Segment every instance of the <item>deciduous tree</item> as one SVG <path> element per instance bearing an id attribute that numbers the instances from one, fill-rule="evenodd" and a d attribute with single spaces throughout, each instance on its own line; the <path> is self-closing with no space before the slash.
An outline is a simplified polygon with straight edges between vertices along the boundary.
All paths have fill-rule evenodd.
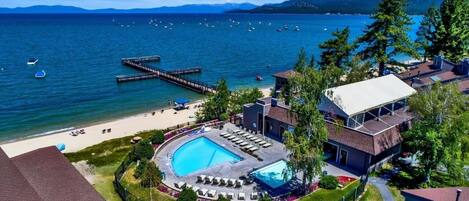
<path id="1" fill-rule="evenodd" d="M 415 153 L 427 179 L 429 182 L 432 173 L 440 166 L 446 167 L 449 174 L 455 178 L 462 178 L 462 164 L 461 162 L 468 150 L 463 146 L 469 137 L 469 105 L 468 107 L 469 98 L 460 93 L 456 85 L 450 84 L 444 85 L 437 83 L 429 89 L 423 91 L 412 97 L 409 102 L 411 110 L 417 115 L 417 120 L 410 130 L 404 133 L 405 142 L 414 154 Z"/>

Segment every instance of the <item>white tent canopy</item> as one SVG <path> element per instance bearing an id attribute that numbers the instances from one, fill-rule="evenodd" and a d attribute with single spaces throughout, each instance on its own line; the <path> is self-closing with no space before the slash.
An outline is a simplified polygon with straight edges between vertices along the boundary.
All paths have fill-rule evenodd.
<path id="1" fill-rule="evenodd" d="M 359 82 L 349 84 L 327 89 L 324 93 L 325 97 L 331 101 L 345 113 L 350 116 L 375 108 L 406 98 L 417 92 L 417 91 L 395 76 L 393 74 L 384 76 Z"/>

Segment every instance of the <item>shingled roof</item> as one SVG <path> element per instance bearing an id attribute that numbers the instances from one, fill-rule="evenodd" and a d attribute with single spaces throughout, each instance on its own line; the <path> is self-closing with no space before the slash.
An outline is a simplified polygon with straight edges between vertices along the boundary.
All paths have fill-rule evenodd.
<path id="1" fill-rule="evenodd" d="M 52 146 L 35 150 L 12 158 L 8 158 L 1 148 L 0 155 L 2 174 L 3 175 L 0 179 L 0 200 L 55 201 L 71 200 L 104 201 L 104 200 L 85 179 L 70 163 L 56 147 Z M 7 168 L 2 165 L 7 163 Z M 8 187 L 9 185 L 15 187 Z"/>
<path id="2" fill-rule="evenodd" d="M 332 123 L 334 122 L 326 121 L 326 123 L 328 130 L 328 139 L 354 148 L 361 151 L 374 155 L 377 155 L 384 151 L 397 145 L 402 142 L 402 138 L 399 131 L 399 128 L 395 126 L 391 127 L 388 126 L 388 128 L 378 133 L 372 134 L 367 133 L 342 126 Z M 281 107 L 275 106 L 277 107 L 271 107 L 267 115 L 270 118 L 293 126 L 297 123 L 294 115 L 290 112 L 288 108 Z"/>
<path id="3" fill-rule="evenodd" d="M 446 188 L 436 188 L 420 189 L 416 189 L 402 190 L 401 193 L 403 196 L 413 198 L 418 198 L 419 200 L 432 201 L 456 201 L 457 193 L 458 189 L 462 191 L 458 200 L 461 201 L 465 201 L 469 200 L 469 187 L 448 187 Z"/>

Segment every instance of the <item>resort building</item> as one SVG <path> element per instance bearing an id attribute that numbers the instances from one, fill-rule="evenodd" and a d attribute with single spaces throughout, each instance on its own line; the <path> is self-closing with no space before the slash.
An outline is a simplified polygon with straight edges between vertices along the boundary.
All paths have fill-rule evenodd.
<path id="1" fill-rule="evenodd" d="M 362 173 L 366 172 L 400 152 L 401 137 L 400 132 L 409 128 L 412 117 L 407 111 L 407 99 L 417 91 L 393 75 L 385 76 L 368 80 L 332 88 L 325 90 L 319 108 L 320 112 L 323 113 L 329 131 L 328 140 L 324 147 L 326 161 L 337 166 Z M 295 115 L 291 113 L 289 106 L 275 98 L 268 97 L 244 106 L 243 117 L 243 126 L 250 130 L 254 130 L 278 141 L 283 141 L 282 134 L 287 130 L 293 130 L 296 124 Z M 286 84 L 280 80 L 287 78 L 290 74 L 276 74 L 276 91 Z"/>
<path id="2" fill-rule="evenodd" d="M 411 86 L 417 89 L 431 85 L 438 81 L 444 84 L 449 83 L 456 83 L 459 89 L 462 93 L 469 94 L 469 58 L 465 59 L 458 64 L 456 64 L 446 60 L 441 56 L 437 56 L 431 61 L 423 63 L 410 67 L 410 70 L 405 72 L 398 75 L 398 77 Z"/>
<path id="3" fill-rule="evenodd" d="M 59 201 L 70 200 L 105 201 L 87 181 L 70 163 L 56 147 L 52 146 L 35 150 L 12 158 L 9 158 L 1 148 L 0 151 L 0 200 L 5 201 L 21 200 L 22 201 Z"/>
<path id="4" fill-rule="evenodd" d="M 469 200 L 469 187 L 447 187 L 445 188 L 436 188 L 418 189 L 414 189 L 402 190 L 401 193 L 404 197 L 406 201 L 464 201 Z"/>

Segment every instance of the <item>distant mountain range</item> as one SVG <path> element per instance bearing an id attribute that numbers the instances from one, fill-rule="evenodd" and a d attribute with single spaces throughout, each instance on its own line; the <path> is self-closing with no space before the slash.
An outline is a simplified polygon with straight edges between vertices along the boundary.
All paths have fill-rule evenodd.
<path id="1" fill-rule="evenodd" d="M 224 4 L 195 4 L 170 7 L 147 8 L 129 9 L 93 9 L 93 10 L 70 6 L 33 6 L 29 7 L 7 8 L 0 8 L 0 13 L 23 14 L 37 14 L 41 13 L 60 14 L 70 14 L 93 13 L 222 13 L 233 10 L 239 10 L 237 11 L 248 10 L 253 9 L 257 7 L 256 5 L 247 3 L 236 4 L 234 3 L 228 3 Z"/>
<path id="2" fill-rule="evenodd" d="M 331 13 L 354 14 L 369 14 L 374 12 L 381 0 L 289 0 L 282 3 L 274 4 L 268 4 L 248 10 L 233 10 L 228 12 L 243 13 Z M 407 12 L 410 14 L 423 14 L 432 5 L 440 5 L 443 0 L 408 0 Z"/>

